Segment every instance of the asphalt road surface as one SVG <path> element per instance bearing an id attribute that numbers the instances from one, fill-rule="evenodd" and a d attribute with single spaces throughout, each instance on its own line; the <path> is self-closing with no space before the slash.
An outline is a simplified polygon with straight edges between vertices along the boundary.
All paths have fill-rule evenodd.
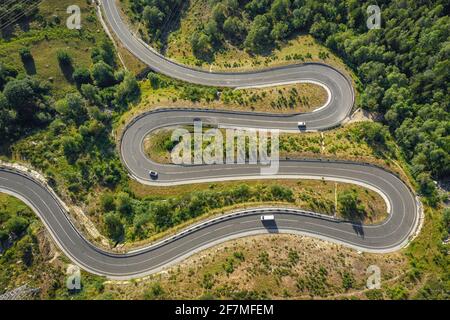
<path id="1" fill-rule="evenodd" d="M 364 186 L 379 193 L 386 202 L 390 214 L 384 222 L 374 225 L 365 225 L 343 221 L 298 210 L 268 208 L 243 211 L 200 223 L 154 245 L 124 254 L 116 254 L 97 248 L 83 237 L 72 224 L 62 203 L 50 189 L 27 173 L 4 167 L 0 168 L 0 191 L 18 197 L 30 206 L 42 220 L 58 245 L 72 261 L 89 272 L 117 279 L 129 279 L 157 272 L 199 251 L 230 239 L 257 234 L 285 232 L 312 236 L 348 246 L 362 251 L 382 253 L 394 251 L 404 247 L 417 228 L 419 212 L 415 196 L 398 177 L 380 168 L 363 164 L 339 162 L 286 160 L 280 161 L 278 174 L 269 176 L 260 176 L 261 166 L 247 164 L 235 165 L 189 166 L 163 165 L 152 162 L 143 152 L 143 140 L 147 134 L 159 128 L 177 125 L 192 124 L 194 119 L 201 119 L 204 123 L 226 127 L 278 129 L 288 131 L 298 131 L 297 121 L 306 121 L 309 130 L 324 130 L 340 124 L 348 115 L 354 103 L 353 90 L 350 83 L 344 75 L 330 67 L 318 64 L 296 65 L 247 73 L 210 73 L 185 67 L 165 59 L 133 36 L 121 19 L 114 1 L 101 0 L 107 22 L 119 40 L 130 52 L 157 71 L 179 79 L 199 84 L 232 87 L 242 87 L 301 81 L 309 81 L 319 83 L 327 88 L 329 95 L 327 104 L 314 113 L 291 115 L 280 115 L 184 109 L 154 111 L 140 116 L 130 123 L 124 131 L 120 146 L 122 161 L 132 177 L 144 184 L 171 185 L 211 181 L 258 179 L 297 179 L 304 178 L 348 182 Z M 259 217 L 264 214 L 275 214 L 275 222 L 262 223 Z M 149 177 L 148 170 L 158 170 L 158 179 L 154 180 Z"/>

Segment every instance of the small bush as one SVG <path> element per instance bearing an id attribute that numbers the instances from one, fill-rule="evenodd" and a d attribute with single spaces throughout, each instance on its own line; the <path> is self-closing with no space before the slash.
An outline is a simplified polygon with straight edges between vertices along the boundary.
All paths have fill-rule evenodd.
<path id="1" fill-rule="evenodd" d="M 66 51 L 60 50 L 57 53 L 57 57 L 58 61 L 61 66 L 71 66 L 72 64 L 72 59 L 69 54 Z"/>
<path id="2" fill-rule="evenodd" d="M 21 56 L 22 61 L 28 61 L 33 59 L 33 57 L 29 48 L 28 47 L 24 47 L 19 50 L 20 58 Z"/>
<path id="3" fill-rule="evenodd" d="M 83 84 L 87 84 L 91 82 L 91 75 L 89 70 L 85 68 L 76 68 L 74 72 L 72 78 L 73 76 L 73 79 L 78 86 L 80 86 Z"/>

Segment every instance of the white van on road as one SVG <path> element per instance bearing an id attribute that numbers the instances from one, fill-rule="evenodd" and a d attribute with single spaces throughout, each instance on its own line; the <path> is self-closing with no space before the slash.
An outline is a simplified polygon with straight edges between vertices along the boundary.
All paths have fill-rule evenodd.
<path id="1" fill-rule="evenodd" d="M 261 221 L 274 221 L 275 219 L 274 215 L 262 215 L 261 217 Z"/>

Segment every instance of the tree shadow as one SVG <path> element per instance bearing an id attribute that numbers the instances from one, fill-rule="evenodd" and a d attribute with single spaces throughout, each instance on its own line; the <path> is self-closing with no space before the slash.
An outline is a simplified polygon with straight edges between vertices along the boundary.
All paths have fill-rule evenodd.
<path id="1" fill-rule="evenodd" d="M 257 56 L 265 58 L 270 57 L 273 53 L 276 48 L 277 48 L 277 44 L 274 42 L 270 42 L 272 43 L 269 43 L 263 47 L 256 49 L 258 50 L 252 51 L 248 51 L 249 55 L 253 58 L 257 57 Z"/>
<path id="2" fill-rule="evenodd" d="M 7 41 L 11 40 L 14 34 L 14 26 L 8 26 L 6 27 L 5 27 L 0 30 L 1 36 L 1 38 Z"/>
<path id="3" fill-rule="evenodd" d="M 364 239 L 365 234 L 362 222 L 358 221 L 357 222 L 353 222 L 352 225 L 353 229 L 357 235 Z"/>
<path id="4" fill-rule="evenodd" d="M 30 21 L 27 19 L 25 19 L 20 21 L 19 20 L 18 25 L 23 32 L 27 32 L 30 31 Z"/>
<path id="5" fill-rule="evenodd" d="M 214 62 L 215 61 L 215 57 L 214 50 L 206 52 L 199 54 L 195 54 L 195 57 L 199 60 L 210 64 Z"/>
<path id="6" fill-rule="evenodd" d="M 267 221 L 262 221 L 261 220 L 262 224 L 269 233 L 279 233 L 279 230 L 277 224 L 275 220 L 265 220 Z"/>
<path id="7" fill-rule="evenodd" d="M 64 76 L 69 83 L 73 83 L 73 75 L 74 69 L 71 63 L 69 64 L 65 64 L 59 63 L 59 66 Z"/>
<path id="8" fill-rule="evenodd" d="M 26 32 L 30 31 L 30 19 L 26 17 L 23 17 L 16 21 L 11 21 L 11 24 L 7 25 L 5 25 L 5 24 L 9 24 L 5 21 L 4 26 L 0 31 L 1 38 L 5 40 L 10 40 L 15 36 L 14 32 L 18 26 L 22 32 Z"/>
<path id="9" fill-rule="evenodd" d="M 33 57 L 29 57 L 31 58 L 23 59 L 22 58 L 22 62 L 26 72 L 29 75 L 35 75 L 37 71 L 36 72 L 36 67 L 35 62 Z"/>
<path id="10" fill-rule="evenodd" d="M 161 46 L 160 50 L 161 54 L 165 55 L 168 47 L 168 39 L 170 35 L 173 31 L 179 30 L 181 26 L 181 19 L 186 12 L 190 5 L 190 1 L 182 1 L 181 6 L 178 10 L 174 7 L 161 28 L 161 35 L 159 39 Z"/>
<path id="11" fill-rule="evenodd" d="M 365 216 L 364 212 L 358 211 L 360 210 L 356 210 L 351 213 L 351 214 L 346 216 L 348 220 L 352 225 L 352 227 L 356 234 L 362 238 L 364 238 L 365 233 L 364 232 L 364 227 L 363 223 L 364 223 Z"/>

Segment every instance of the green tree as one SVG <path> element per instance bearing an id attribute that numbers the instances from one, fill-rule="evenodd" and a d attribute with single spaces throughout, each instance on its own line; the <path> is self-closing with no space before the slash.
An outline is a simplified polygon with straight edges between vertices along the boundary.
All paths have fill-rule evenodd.
<path id="1" fill-rule="evenodd" d="M 246 30 L 244 25 L 240 19 L 236 17 L 232 16 L 234 17 L 228 17 L 225 21 L 223 25 L 223 29 L 226 36 L 232 40 L 235 41 L 242 41 L 245 37 Z"/>
<path id="2" fill-rule="evenodd" d="M 102 61 L 99 61 L 92 66 L 91 70 L 91 74 L 94 80 L 95 85 L 101 88 L 103 88 L 111 86 L 115 84 L 115 79 L 113 70 L 111 66 Z"/>
<path id="3" fill-rule="evenodd" d="M 3 90 L 6 83 L 13 79 L 17 76 L 18 72 L 15 68 L 2 62 L 0 62 L 0 91 Z"/>
<path id="4" fill-rule="evenodd" d="M 81 87 L 82 84 L 87 84 L 91 82 L 91 77 L 90 72 L 87 68 L 79 67 L 81 68 L 76 68 L 72 76 L 77 86 Z"/>
<path id="5" fill-rule="evenodd" d="M 64 136 L 61 140 L 61 142 L 63 149 L 64 154 L 67 159 L 70 163 L 74 163 L 77 159 L 78 158 L 81 151 L 81 139 L 79 135 L 75 136 Z"/>
<path id="6" fill-rule="evenodd" d="M 361 203 L 356 192 L 351 190 L 345 190 L 338 195 L 338 203 L 340 207 L 340 211 L 343 215 L 345 217 L 349 219 L 361 219 L 365 212 L 365 208 Z"/>
<path id="7" fill-rule="evenodd" d="M 147 76 L 147 78 L 150 82 L 150 86 L 151 85 L 153 89 L 158 89 L 160 86 L 160 80 L 159 76 L 155 73 L 153 72 L 149 72 Z"/>
<path id="8" fill-rule="evenodd" d="M 118 211 L 124 215 L 128 215 L 132 214 L 133 211 L 132 200 L 128 193 L 123 192 L 119 192 L 117 196 L 116 205 Z"/>
<path id="9" fill-rule="evenodd" d="M 87 117 L 86 102 L 79 93 L 68 93 L 65 98 L 58 101 L 55 106 L 56 111 L 66 120 L 72 120 L 76 123 L 81 123 L 85 121 Z"/>
<path id="10" fill-rule="evenodd" d="M 438 199 L 438 195 L 435 184 L 431 178 L 430 174 L 425 172 L 421 172 L 423 173 L 418 174 L 417 178 L 416 178 L 419 184 L 419 190 L 421 194 L 429 198 L 430 202 L 431 205 L 435 205 L 437 203 Z"/>
<path id="11" fill-rule="evenodd" d="M 14 234 L 16 237 L 20 237 L 25 231 L 27 228 L 29 224 L 28 220 L 24 218 L 18 216 L 14 216 L 7 220 L 7 221 L 5 225 L 5 230 L 7 230 L 9 234 L 10 233 Z"/>
<path id="12" fill-rule="evenodd" d="M 108 193 L 103 193 L 100 198 L 100 202 L 101 208 L 104 212 L 108 212 L 113 211 L 116 209 L 114 198 L 114 197 L 111 193 L 107 192 Z"/>
<path id="13" fill-rule="evenodd" d="M 5 97 L 10 105 L 17 105 L 22 108 L 27 109 L 34 105 L 33 100 L 35 93 L 32 86 L 30 82 L 25 79 L 17 80 L 16 79 L 7 83 L 5 87 L 3 92 Z"/>
<path id="14" fill-rule="evenodd" d="M 290 5 L 290 1 L 288 0 L 275 0 L 272 4 L 270 12 L 272 16 L 275 21 L 282 21 L 287 19 L 288 17 L 288 13 Z"/>
<path id="15" fill-rule="evenodd" d="M 150 32 L 154 34 L 156 34 L 156 32 L 163 22 L 165 18 L 165 14 L 159 10 L 159 8 L 155 6 L 146 6 L 144 9 L 143 14 L 143 18 L 146 23 L 148 26 Z"/>
<path id="16" fill-rule="evenodd" d="M 293 16 L 292 23 L 294 27 L 295 28 L 301 30 L 307 30 L 310 26 L 313 14 L 310 8 L 306 6 L 302 6 L 304 7 L 294 9 L 293 12 Z"/>
<path id="17" fill-rule="evenodd" d="M 245 11 L 252 17 L 262 14 L 268 11 L 270 8 L 272 1 L 273 0 L 252 0 L 246 4 L 245 7 Z"/>
<path id="18" fill-rule="evenodd" d="M 202 32 L 195 32 L 191 37 L 191 46 L 194 53 L 196 57 L 201 58 L 207 58 L 211 53 L 212 49 L 209 37 L 204 33 Z"/>
<path id="19" fill-rule="evenodd" d="M 0 92 L 0 132 L 4 137 L 8 137 L 14 130 L 14 122 L 16 118 L 16 114 L 15 111 L 10 108 L 8 102 L 6 98 L 2 92 Z"/>
<path id="20" fill-rule="evenodd" d="M 226 13 L 227 9 L 225 5 L 223 3 L 219 2 L 213 7 L 212 12 L 212 17 L 215 22 L 219 25 L 221 26 L 225 24 L 224 23 L 226 18 Z"/>
<path id="21" fill-rule="evenodd" d="M 17 120 L 26 127 L 29 127 L 33 125 L 38 125 L 49 121 L 51 117 L 49 102 L 47 94 L 49 93 L 49 87 L 47 83 L 32 77 L 27 77 L 20 79 L 14 79 L 8 82 L 5 86 L 3 93 L 7 101 L 8 105 L 12 107 L 17 114 Z"/>
<path id="22" fill-rule="evenodd" d="M 268 49 L 273 43 L 271 36 L 271 25 L 269 19 L 264 15 L 258 15 L 255 19 L 251 25 L 250 29 L 247 35 L 245 42 L 245 46 L 247 49 L 256 53 L 260 53 Z"/>
<path id="23" fill-rule="evenodd" d="M 275 24 L 273 30 L 271 31 L 271 35 L 273 39 L 278 40 L 278 41 L 283 40 L 288 36 L 289 32 L 289 26 L 287 23 L 283 22 L 279 22 Z"/>
<path id="24" fill-rule="evenodd" d="M 164 230 L 172 226 L 173 224 L 173 219 L 171 209 L 167 203 L 163 202 L 154 203 L 151 209 L 152 213 L 153 222 L 158 229 L 159 230 Z"/>
<path id="25" fill-rule="evenodd" d="M 101 103 L 101 97 L 100 97 L 98 88 L 91 84 L 82 84 L 81 87 L 81 92 L 84 97 L 92 104 L 96 105 L 100 105 Z"/>
<path id="26" fill-rule="evenodd" d="M 57 53 L 57 59 L 60 66 L 71 66 L 72 64 L 72 59 L 68 52 L 67 52 L 63 50 L 58 50 Z"/>
<path id="27" fill-rule="evenodd" d="M 22 60 L 23 61 L 29 61 L 33 59 L 32 53 L 28 47 L 24 47 L 19 50 L 19 53 Z"/>
<path id="28" fill-rule="evenodd" d="M 123 237 L 124 233 L 124 226 L 118 214 L 113 212 L 107 212 L 104 217 L 104 221 L 106 228 L 107 235 L 113 240 L 117 242 L 121 241 Z"/>
<path id="29" fill-rule="evenodd" d="M 99 46 L 98 47 L 94 47 L 91 54 L 91 58 L 94 64 L 99 62 L 102 61 L 107 64 L 113 67 L 116 65 L 115 61 L 116 54 L 114 46 L 112 42 L 108 39 L 102 39 Z"/>
<path id="30" fill-rule="evenodd" d="M 386 127 L 379 123 L 373 122 L 367 122 L 362 125 L 362 131 L 365 139 L 369 144 L 374 145 L 385 145 L 387 137 L 388 137 L 389 133 L 388 129 Z"/>
<path id="31" fill-rule="evenodd" d="M 136 102 L 139 100 L 141 93 L 139 85 L 135 77 L 131 74 L 126 74 L 124 79 L 117 87 L 115 95 L 115 100 L 118 105 L 122 107 L 126 107 L 129 103 Z"/>

